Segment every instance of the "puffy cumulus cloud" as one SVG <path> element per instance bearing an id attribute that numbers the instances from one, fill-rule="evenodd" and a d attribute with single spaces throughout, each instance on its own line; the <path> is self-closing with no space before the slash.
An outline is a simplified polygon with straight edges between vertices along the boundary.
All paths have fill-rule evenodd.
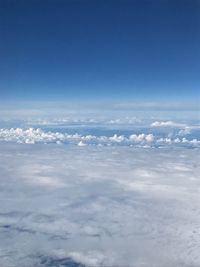
<path id="1" fill-rule="evenodd" d="M 119 146 L 85 146 L 84 150 L 76 146 L 56 146 L 52 144 L 46 146 L 39 144 L 35 146 L 6 142 L 1 142 L 0 147 L 0 192 L 2 204 L 0 214 L 0 261 L 2 266 L 28 266 L 33 267 L 78 266 L 82 267 L 89 266 L 143 266 L 200 266 L 199 248 L 200 192 L 199 166 L 200 156 L 199 149 L 187 149 L 181 147 L 177 149 L 143 149 L 135 147 Z M 145 140 L 147 135 L 143 135 L 138 139 Z"/>
<path id="2" fill-rule="evenodd" d="M 120 143 L 126 140 L 127 139 L 123 136 L 119 136 L 116 134 L 113 135 L 113 136 L 109 138 L 109 140 L 115 142 Z"/>
<path id="3" fill-rule="evenodd" d="M 191 134 L 192 130 L 190 127 L 186 127 L 184 128 L 180 130 L 179 129 L 178 135 L 183 136 Z"/>
<path id="4" fill-rule="evenodd" d="M 119 135 L 115 134 L 112 136 L 101 136 L 89 135 L 71 134 L 55 132 L 50 131 L 46 132 L 40 129 L 29 128 L 29 129 L 16 128 L 16 129 L 13 128 L 9 129 L 0 129 L 0 141 L 14 141 L 20 143 L 32 144 L 40 142 L 45 143 L 53 143 L 68 142 L 76 144 L 79 146 L 84 146 L 88 143 L 89 144 L 100 144 L 104 145 L 111 144 L 118 144 L 116 143 L 127 145 L 131 143 L 138 143 L 153 142 L 154 138 L 152 134 L 137 134 L 139 135 L 134 134 L 126 137 L 123 135 Z"/>
<path id="5" fill-rule="evenodd" d="M 151 134 L 143 134 L 143 133 L 138 135 L 134 134 L 130 135 L 129 139 L 132 141 L 137 142 L 145 142 L 143 141 L 148 142 L 153 142 L 154 140 L 154 136 Z"/>
<path id="6" fill-rule="evenodd" d="M 0 129 L 0 138 L 1 140 L 10 141 L 15 141 L 21 143 L 25 143 L 44 142 L 52 142 L 58 140 L 63 140 L 64 136 L 62 133 L 57 133 L 45 132 L 40 129 L 35 129 L 31 128 L 27 129 L 18 128 L 14 129 L 15 128 L 11 128 L 9 129 Z"/>
<path id="7" fill-rule="evenodd" d="M 41 143 L 70 144 L 77 145 L 81 147 L 88 145 L 107 146 L 114 146 L 118 145 L 123 146 L 140 146 L 145 147 L 152 146 L 156 147 L 160 146 L 173 145 L 179 146 L 181 145 L 193 147 L 199 146 L 200 140 L 197 138 L 190 139 L 185 137 L 179 138 L 180 135 L 178 134 L 174 137 L 168 134 L 167 137 L 160 137 L 155 135 L 151 133 L 142 133 L 127 135 L 121 135 L 115 134 L 111 136 L 93 135 L 84 135 L 76 133 L 74 134 L 63 133 L 61 132 L 45 131 L 40 129 L 28 128 L 30 129 L 16 128 L 9 128 L 11 129 L 2 128 L 0 131 L 0 141 L 14 142 L 21 143 L 30 144 Z"/>
<path id="8" fill-rule="evenodd" d="M 152 123 L 151 126 L 152 127 L 177 127 L 179 128 L 188 126 L 186 124 L 178 123 L 171 121 L 156 121 Z"/>

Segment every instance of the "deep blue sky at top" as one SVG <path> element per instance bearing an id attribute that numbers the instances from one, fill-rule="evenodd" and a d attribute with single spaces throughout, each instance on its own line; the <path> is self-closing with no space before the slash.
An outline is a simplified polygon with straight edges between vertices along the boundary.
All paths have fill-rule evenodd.
<path id="1" fill-rule="evenodd" d="M 181 1 L 173 0 L 131 0 L 106 0 L 38 0 L 0 0 L 0 100 L 18 99 L 29 100 L 109 100 L 138 100 L 151 101 L 160 99 L 172 101 L 191 100 L 199 97 L 200 83 L 200 1 L 196 0 Z"/>

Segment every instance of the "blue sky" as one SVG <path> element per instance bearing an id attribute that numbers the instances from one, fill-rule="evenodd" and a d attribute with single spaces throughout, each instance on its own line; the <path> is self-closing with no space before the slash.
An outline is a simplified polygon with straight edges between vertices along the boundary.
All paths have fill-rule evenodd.
<path id="1" fill-rule="evenodd" d="M 189 1 L 146 1 L 142 0 L 128 1 L 109 1 L 63 0 L 27 1 L 1 0 L 0 5 L 0 96 L 1 100 L 65 101 L 95 100 L 130 101 L 134 100 L 145 101 L 151 101 L 164 100 L 176 102 L 185 101 L 193 101 L 199 97 L 200 80 L 199 76 L 200 62 L 200 2 L 195 0 Z"/>

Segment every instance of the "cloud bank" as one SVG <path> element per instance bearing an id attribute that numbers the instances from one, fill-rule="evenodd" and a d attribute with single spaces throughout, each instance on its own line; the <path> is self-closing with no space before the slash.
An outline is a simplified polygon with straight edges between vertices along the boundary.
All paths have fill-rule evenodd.
<path id="1" fill-rule="evenodd" d="M 123 135 L 119 135 L 115 134 L 111 136 L 87 135 L 77 134 L 79 133 L 71 134 L 59 132 L 45 131 L 41 129 L 37 128 L 38 129 L 30 128 L 26 129 L 20 128 L 12 128 L 8 129 L 2 128 L 4 129 L 0 129 L 0 141 L 5 142 L 13 142 L 29 144 L 42 143 L 70 144 L 81 146 L 90 145 L 99 145 L 108 146 L 112 145 L 133 146 L 141 146 L 145 147 L 148 146 L 171 145 L 184 145 L 199 146 L 200 142 L 197 138 L 189 139 L 185 137 L 180 137 L 182 138 L 176 136 L 172 138 L 167 136 L 168 137 L 161 137 L 155 136 L 151 133 L 146 133 L 132 134 L 127 136 Z M 182 135 L 182 133 L 178 135 Z"/>
<path id="2" fill-rule="evenodd" d="M 0 261 L 2 266 L 43 267 L 68 266 L 80 267 L 91 266 L 99 267 L 106 266 L 136 266 L 140 267 L 159 266 L 200 266 L 199 248 L 200 192 L 199 166 L 200 156 L 199 149 L 190 149 L 182 148 L 172 149 L 167 147 L 163 149 L 141 148 L 122 146 L 85 146 L 83 150 L 76 146 L 59 146 L 52 144 L 46 146 L 40 143 L 33 146 L 8 142 L 1 142 L 0 147 L 0 193 L 1 199 L 0 220 Z M 138 136 L 131 137 L 138 142 L 146 139 L 146 135 Z M 38 134 L 30 131 L 28 135 Z M 114 139 L 120 141 L 115 135 Z"/>

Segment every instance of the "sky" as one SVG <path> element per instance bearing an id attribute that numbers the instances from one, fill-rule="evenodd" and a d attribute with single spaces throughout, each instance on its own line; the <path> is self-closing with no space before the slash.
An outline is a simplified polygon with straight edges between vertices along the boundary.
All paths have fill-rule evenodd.
<path id="1" fill-rule="evenodd" d="M 0 0 L 0 94 L 1 102 L 10 101 L 95 101 L 166 101 L 170 102 L 193 101 L 199 98 L 200 78 L 199 80 L 200 58 L 200 1 L 186 1 L 144 0 L 126 1 L 64 0 L 47 0 L 41 1 L 33 0 Z"/>
<path id="2" fill-rule="evenodd" d="M 0 266 L 56 267 L 55 266 L 93 267 L 110 266 L 200 266 L 200 233 L 199 229 L 200 215 L 200 89 L 200 0 L 18 0 L 0 0 L 0 197 L 1 201 L 0 210 Z"/>

